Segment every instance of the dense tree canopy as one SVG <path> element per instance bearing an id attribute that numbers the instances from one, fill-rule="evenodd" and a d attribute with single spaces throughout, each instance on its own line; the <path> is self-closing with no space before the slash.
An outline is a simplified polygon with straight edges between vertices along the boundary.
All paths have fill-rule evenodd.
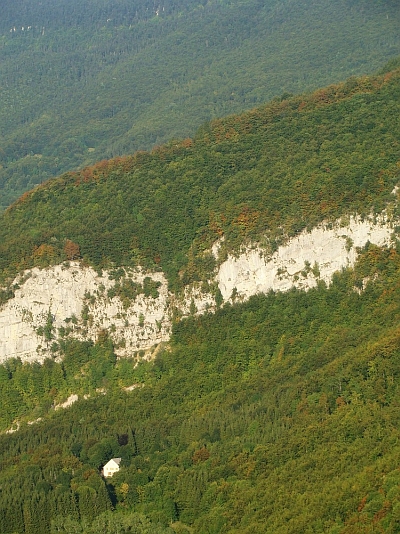
<path id="1" fill-rule="evenodd" d="M 339 81 L 349 76 L 371 73 L 386 61 L 400 53 L 400 13 L 396 1 L 343 0 L 332 2 L 260 0 L 232 1 L 165 0 L 160 2 L 131 0 L 56 0 L 3 0 L 0 27 L 0 132 L 2 140 L 0 151 L 0 210 L 5 208 L 24 191 L 52 176 L 107 158 L 149 148 L 172 138 L 191 136 L 204 121 L 251 108 L 277 95 L 296 93 Z"/>
<path id="2" fill-rule="evenodd" d="M 1 425 L 9 425 L 10 412 L 22 422 L 21 406 L 30 418 L 45 417 L 12 433 L 0 435 L 0 531 L 5 534 L 17 533 L 94 532 L 113 532 L 282 533 L 330 532 L 339 533 L 399 532 L 399 387 L 400 247 L 389 249 L 367 246 L 355 268 L 337 274 L 330 289 L 323 285 L 306 293 L 295 289 L 287 293 L 253 297 L 248 303 L 225 307 L 214 315 L 190 318 L 177 324 L 169 347 L 159 349 L 155 362 L 134 367 L 135 359 L 112 360 L 112 345 L 66 345 L 63 363 L 48 361 L 42 366 L 10 361 L 0 368 L 2 390 Z M 51 410 L 52 398 L 72 392 L 91 396 L 62 411 Z M 110 479 L 103 479 L 98 469 L 112 457 L 122 457 L 121 470 Z M 128 391 L 122 388 L 133 383 L 143 386 Z M 369 278 L 363 292 L 354 290 Z"/>
<path id="3" fill-rule="evenodd" d="M 283 239 L 317 223 L 353 213 L 364 215 L 381 211 L 394 197 L 391 193 L 399 178 L 400 100 L 400 72 L 398 68 L 373 77 L 355 79 L 301 96 L 275 100 L 240 116 L 236 115 L 206 123 L 193 138 L 167 144 L 148 152 L 139 152 L 132 156 L 102 162 L 78 172 L 65 174 L 27 193 L 0 218 L 0 275 L 3 280 L 17 271 L 33 265 L 43 266 L 79 256 L 97 268 L 119 265 L 141 265 L 164 270 L 174 290 L 193 280 L 203 280 L 214 270 L 215 262 L 207 250 L 222 235 L 226 238 L 221 253 L 237 248 L 246 241 L 261 241 L 270 253 Z M 10 288 L 2 294 L 3 301 L 13 293 Z"/>

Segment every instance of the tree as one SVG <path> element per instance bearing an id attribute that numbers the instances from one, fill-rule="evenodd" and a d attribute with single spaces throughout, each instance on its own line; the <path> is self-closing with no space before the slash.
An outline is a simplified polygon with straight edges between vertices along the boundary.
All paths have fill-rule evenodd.
<path id="1" fill-rule="evenodd" d="M 64 251 L 66 255 L 68 260 L 74 260 L 80 258 L 80 249 L 79 245 L 75 243 L 71 240 L 67 239 L 64 246 Z"/>

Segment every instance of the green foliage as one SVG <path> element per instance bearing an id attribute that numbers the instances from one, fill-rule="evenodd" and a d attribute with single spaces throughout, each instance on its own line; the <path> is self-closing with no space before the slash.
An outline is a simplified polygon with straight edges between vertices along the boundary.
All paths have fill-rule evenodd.
<path id="1" fill-rule="evenodd" d="M 30 266 L 51 264 L 66 258 L 65 245 L 67 239 L 78 247 L 83 260 L 98 268 L 115 268 L 116 285 L 112 291 L 127 305 L 140 293 L 156 297 L 158 288 L 148 280 L 141 287 L 124 275 L 119 266 L 161 269 L 167 274 L 171 289 L 177 290 L 189 282 L 207 279 L 215 269 L 215 260 L 208 250 L 217 238 L 225 237 L 223 253 L 236 250 L 245 242 L 258 240 L 265 244 L 267 252 L 271 252 L 287 237 L 319 223 L 356 212 L 362 216 L 381 211 L 395 198 L 390 194 L 399 178 L 398 153 L 400 98 L 399 69 L 375 77 L 355 79 L 305 95 L 281 101 L 275 101 L 245 114 L 211 122 L 203 127 L 193 140 L 171 143 L 147 153 L 141 152 L 129 157 L 101 162 L 80 172 L 66 174 L 41 186 L 23 197 L 2 215 L 0 229 L 0 280 L 9 281 L 16 272 Z M 3 292 L 2 300 L 13 294 L 10 286 Z"/>
<path id="2" fill-rule="evenodd" d="M 44 420 L 22 426 L 17 433 L 0 435 L 1 487 L 0 524 L 3 534 L 31 532 L 97 532 L 101 523 L 105 532 L 169 532 L 226 533 L 257 532 L 264 533 L 335 532 L 343 534 L 380 531 L 396 533 L 399 525 L 399 386 L 400 254 L 396 248 L 380 248 L 367 245 L 354 269 L 337 273 L 330 288 L 322 284 L 306 293 L 295 289 L 285 294 L 257 295 L 244 304 L 222 307 L 216 314 L 190 317 L 175 324 L 169 350 L 159 350 L 155 362 L 135 366 L 133 360 L 113 361 L 106 371 L 107 394 L 93 395 L 63 411 L 49 410 Z M 108 336 L 100 335 L 96 345 L 78 343 L 66 346 L 62 365 L 48 359 L 43 366 L 8 360 L 0 373 L 2 392 L 8 386 L 18 392 L 26 414 L 36 413 L 34 399 L 40 387 L 44 396 L 56 384 L 66 395 L 78 390 L 94 393 L 90 365 L 111 357 Z M 102 479 L 98 469 L 111 457 L 122 457 L 121 470 L 110 479 Z M 137 381 L 140 375 L 145 386 L 123 392 L 121 379 Z M 357 280 L 363 280 L 363 291 L 355 290 Z M 5 403 L 13 397 L 5 394 Z"/>
<path id="3" fill-rule="evenodd" d="M 107 292 L 108 298 L 118 297 L 121 299 L 124 309 L 127 309 L 137 297 L 142 294 L 146 297 L 150 297 L 156 300 L 159 296 L 158 289 L 162 284 L 153 280 L 149 277 L 145 277 L 142 284 L 133 281 L 131 278 L 121 275 L 116 283 Z"/>
<path id="4" fill-rule="evenodd" d="M 286 101 L 289 95 L 339 81 L 349 76 L 370 73 L 400 53 L 398 4 L 394 1 L 372 2 L 367 0 L 303 2 L 240 0 L 220 1 L 172 0 L 158 4 L 149 1 L 71 0 L 33 2 L 29 0 L 3 0 L 0 27 L 0 78 L 8 81 L 0 87 L 0 125 L 2 140 L 0 155 L 0 206 L 3 210 L 24 191 L 64 172 L 91 164 L 105 157 L 109 158 L 158 145 L 169 139 L 192 135 L 201 124 L 211 119 L 249 109 L 279 94 L 278 100 Z"/>

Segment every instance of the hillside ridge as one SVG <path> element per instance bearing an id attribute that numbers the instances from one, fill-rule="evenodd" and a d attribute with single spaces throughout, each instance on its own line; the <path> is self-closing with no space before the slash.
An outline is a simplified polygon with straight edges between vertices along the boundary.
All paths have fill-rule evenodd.
<path id="1" fill-rule="evenodd" d="M 400 168 L 398 115 L 400 108 L 400 68 L 377 75 L 350 80 L 304 95 L 276 100 L 241 115 L 223 118 L 204 125 L 193 139 L 174 141 L 147 152 L 100 162 L 81 171 L 67 173 L 26 193 L 0 217 L 0 304 L 0 361 L 18 356 L 27 361 L 42 360 L 62 354 L 67 337 L 93 342 L 106 331 L 120 356 L 144 351 L 169 338 L 174 322 L 182 317 L 214 310 L 225 304 L 246 300 L 257 293 L 314 287 L 319 282 L 330 283 L 334 272 L 355 264 L 359 249 L 370 243 L 380 246 L 389 245 L 399 229 L 398 187 Z"/>
<path id="2" fill-rule="evenodd" d="M 65 174 L 25 194 L 2 215 L 0 231 L 0 281 L 12 280 L 18 272 L 36 266 L 40 267 L 80 258 L 97 270 L 118 265 L 163 271 L 171 289 L 175 291 L 194 281 L 205 280 L 213 271 L 216 261 L 206 252 L 223 235 L 223 253 L 237 251 L 243 244 L 262 242 L 273 252 L 285 239 L 327 221 L 334 222 L 343 216 L 381 213 L 392 200 L 391 192 L 399 180 L 399 124 L 395 119 L 400 111 L 400 72 L 398 68 L 377 76 L 355 79 L 302 96 L 269 103 L 240 116 L 233 116 L 204 125 L 195 137 L 161 146 L 150 152 L 139 152 L 132 156 L 102 162 L 78 172 Z"/>
<path id="3" fill-rule="evenodd" d="M 398 64 L 373 77 L 354 79 L 298 97 L 280 98 L 250 112 L 204 124 L 196 136 L 60 176 L 29 192 L 0 216 L 0 532 L 6 534 L 105 533 L 132 531 L 173 534 L 305 534 L 310 532 L 335 534 L 398 533 L 400 524 L 400 380 L 400 121 L 400 73 Z M 111 458 L 121 458 L 121 470 L 105 480 L 100 469 Z"/>

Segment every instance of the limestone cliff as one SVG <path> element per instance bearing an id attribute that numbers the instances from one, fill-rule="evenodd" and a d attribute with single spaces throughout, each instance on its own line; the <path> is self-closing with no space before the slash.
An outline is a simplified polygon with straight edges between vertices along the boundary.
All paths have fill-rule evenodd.
<path id="1" fill-rule="evenodd" d="M 41 270 L 36 268 L 28 271 L 14 281 L 17 286 L 14 297 L 6 303 L 0 311 L 0 362 L 12 357 L 19 357 L 25 361 L 40 361 L 49 356 L 57 356 L 57 340 L 66 336 L 95 340 L 101 330 L 107 330 L 114 342 L 119 357 L 147 349 L 169 338 L 172 316 L 177 311 L 183 315 L 213 310 L 216 305 L 216 287 L 223 302 L 247 299 L 254 294 L 271 290 L 285 291 L 294 286 L 305 289 L 315 286 L 319 279 L 329 283 L 334 272 L 354 264 L 357 256 L 357 247 L 363 247 L 368 241 L 380 246 L 389 244 L 393 230 L 383 215 L 375 221 L 351 218 L 346 222 L 319 226 L 290 240 L 269 256 L 259 246 L 248 247 L 235 256 L 231 255 L 220 263 L 213 279 L 208 281 L 208 286 L 215 289 L 207 293 L 199 286 L 188 287 L 182 299 L 168 292 L 167 281 L 161 272 L 146 273 L 139 270 L 120 269 L 100 274 L 75 262 Z M 217 258 L 220 244 L 216 243 L 212 250 Z"/>
<path id="2" fill-rule="evenodd" d="M 60 337 L 71 336 L 81 339 L 95 339 L 100 331 L 106 329 L 112 336 L 118 346 L 118 353 L 122 355 L 150 347 L 168 337 L 169 333 L 169 321 L 165 320 L 168 298 L 167 283 L 162 273 L 153 273 L 150 277 L 139 271 L 124 271 L 123 279 L 131 281 L 131 286 L 139 290 L 135 296 L 129 300 L 113 294 L 118 283 L 109 272 L 99 276 L 91 267 L 82 267 L 77 261 L 67 265 L 59 265 L 41 270 L 36 268 L 25 272 L 22 280 L 15 281 L 20 287 L 0 312 L 0 361 L 13 357 L 20 357 L 25 361 L 42 360 L 56 351 L 56 340 Z M 153 296 L 147 296 L 140 291 L 146 278 L 156 284 L 157 290 Z"/>

